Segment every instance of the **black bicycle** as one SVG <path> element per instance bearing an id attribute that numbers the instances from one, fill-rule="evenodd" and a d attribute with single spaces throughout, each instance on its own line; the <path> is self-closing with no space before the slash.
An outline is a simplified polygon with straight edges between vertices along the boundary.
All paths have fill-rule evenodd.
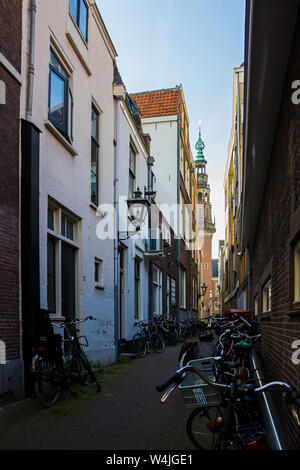
<path id="1" fill-rule="evenodd" d="M 208 385 L 190 384 L 185 390 L 188 394 L 188 400 L 193 394 L 193 399 L 196 399 L 198 405 L 193 410 L 186 423 L 187 434 L 195 447 L 200 450 L 268 450 L 266 434 L 257 405 L 254 403 L 250 404 L 249 399 L 255 401 L 257 394 L 266 390 L 273 391 L 279 391 L 283 393 L 297 423 L 300 427 L 300 394 L 285 382 L 274 381 L 259 387 L 252 383 L 233 380 L 230 384 L 225 384 L 214 382 L 201 369 L 189 365 L 178 370 L 156 388 L 160 393 L 170 386 L 161 399 L 163 404 L 169 396 L 184 380 L 190 382 L 187 376 L 191 373 L 200 379 L 200 383 Z M 206 361 L 220 358 L 208 358 Z"/>
<path id="2" fill-rule="evenodd" d="M 88 385 L 90 381 L 98 393 L 101 388 L 92 369 L 88 359 L 82 347 L 88 347 L 88 342 L 85 336 L 78 337 L 77 332 L 79 331 L 76 326 L 88 320 L 96 320 L 90 316 L 82 320 L 75 320 L 55 326 L 65 329 L 64 352 L 61 346 L 63 340 L 60 334 L 56 334 L 47 340 L 46 344 L 35 348 L 32 363 L 32 370 L 35 394 L 40 402 L 44 407 L 51 407 L 58 401 L 61 391 L 64 386 L 69 386 L 72 381 L 73 375 L 76 374 L 82 384 Z M 85 341 L 83 345 L 82 341 Z"/>
<path id="3" fill-rule="evenodd" d="M 149 324 L 142 322 L 136 322 L 136 324 L 140 329 L 140 333 L 136 333 L 133 338 L 132 342 L 134 350 L 137 356 L 141 358 L 145 357 L 150 350 L 150 347 L 154 352 L 159 353 L 164 352 L 165 348 L 165 344 L 163 336 L 156 331 L 156 327 L 149 323 Z"/>

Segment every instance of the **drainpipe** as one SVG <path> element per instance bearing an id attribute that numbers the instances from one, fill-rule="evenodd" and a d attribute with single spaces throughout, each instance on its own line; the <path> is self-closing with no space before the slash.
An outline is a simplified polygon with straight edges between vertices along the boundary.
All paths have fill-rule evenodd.
<path id="1" fill-rule="evenodd" d="M 32 117 L 33 99 L 34 74 L 35 73 L 34 62 L 35 41 L 36 17 L 36 0 L 31 0 L 30 3 L 29 14 L 30 18 L 29 43 L 29 48 L 28 71 L 27 93 L 26 112 L 26 119 L 31 121 Z"/>
<path id="2" fill-rule="evenodd" d="M 149 308 L 148 313 L 148 320 L 152 322 L 153 306 L 152 297 L 153 285 L 153 265 L 152 261 L 149 260 L 148 283 L 149 298 L 148 301 Z M 152 183 L 152 177 L 151 173 L 152 171 L 152 167 L 154 163 L 154 158 L 148 155 L 147 160 L 147 171 L 148 169 L 147 176 L 147 183 L 148 191 L 152 191 L 153 190 Z M 151 232 L 151 215 L 152 205 L 150 205 L 150 207 L 148 213 L 148 223 L 149 235 Z M 151 204 L 152 198 L 152 196 L 148 196 L 148 199 L 150 203 Z"/>
<path id="3" fill-rule="evenodd" d="M 261 392 L 257 393 L 266 429 L 268 443 L 271 450 L 284 450 L 288 449 L 283 437 L 281 437 L 285 435 L 283 431 L 282 427 L 279 421 L 277 412 L 276 412 L 270 392 Z M 251 364 L 254 376 L 257 382 L 257 387 L 261 387 L 265 382 L 262 375 L 255 353 L 251 354 Z"/>
<path id="4" fill-rule="evenodd" d="M 251 275 L 251 251 L 252 250 L 248 249 L 248 282 L 247 303 L 248 309 L 250 309 L 251 297 L 251 280 L 252 282 Z"/>
<path id="5" fill-rule="evenodd" d="M 178 297 L 177 308 L 177 321 L 180 317 L 180 300 L 181 302 L 180 293 L 180 284 L 181 280 L 180 265 L 180 136 L 181 118 L 179 115 L 177 118 L 177 244 L 178 242 L 177 249 L 177 281 L 178 283 L 177 288 L 178 294 L 177 299 Z"/>
<path id="6" fill-rule="evenodd" d="M 119 123 L 119 116 L 120 112 L 119 107 L 119 100 L 115 98 L 114 108 L 115 106 L 115 118 L 114 141 L 114 203 L 115 225 L 114 250 L 114 321 L 115 329 L 114 333 L 115 337 L 115 341 L 116 359 L 118 358 L 119 352 L 119 331 L 120 327 L 119 322 L 119 257 L 119 181 L 118 177 L 119 173 Z"/>

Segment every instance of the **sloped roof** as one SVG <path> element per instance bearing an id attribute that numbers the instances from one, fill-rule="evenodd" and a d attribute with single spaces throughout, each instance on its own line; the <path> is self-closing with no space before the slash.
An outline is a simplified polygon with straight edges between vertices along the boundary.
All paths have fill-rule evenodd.
<path id="1" fill-rule="evenodd" d="M 134 93 L 130 95 L 136 102 L 141 112 L 142 118 L 152 117 L 173 115 L 177 115 L 179 106 L 180 98 L 180 86 L 174 88 L 142 92 L 138 93 Z"/>

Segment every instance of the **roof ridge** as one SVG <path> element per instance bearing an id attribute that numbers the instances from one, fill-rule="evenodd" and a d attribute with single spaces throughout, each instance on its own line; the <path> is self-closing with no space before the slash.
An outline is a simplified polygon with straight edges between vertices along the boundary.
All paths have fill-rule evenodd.
<path id="1" fill-rule="evenodd" d="M 172 88 L 159 89 L 155 90 L 150 90 L 139 92 L 128 93 L 131 95 L 145 94 L 149 93 L 153 93 L 167 91 L 176 91 L 180 90 L 180 86 L 176 85 L 178 86 L 176 86 Z"/>

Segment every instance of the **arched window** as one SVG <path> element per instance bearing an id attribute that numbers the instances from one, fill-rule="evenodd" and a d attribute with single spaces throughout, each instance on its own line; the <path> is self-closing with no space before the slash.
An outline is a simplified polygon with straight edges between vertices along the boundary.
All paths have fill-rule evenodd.
<path id="1" fill-rule="evenodd" d="M 202 200 L 202 193 L 199 193 L 198 196 L 198 201 L 201 202 Z"/>

